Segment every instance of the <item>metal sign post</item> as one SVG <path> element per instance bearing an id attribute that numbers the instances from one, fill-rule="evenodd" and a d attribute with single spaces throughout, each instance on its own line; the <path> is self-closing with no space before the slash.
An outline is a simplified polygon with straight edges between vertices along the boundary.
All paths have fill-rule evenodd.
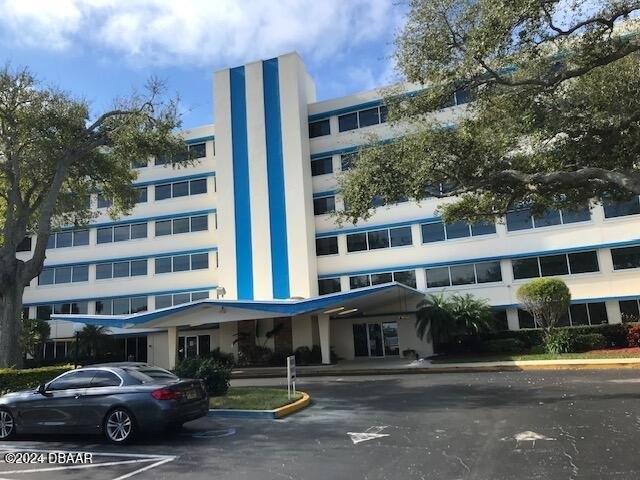
<path id="1" fill-rule="evenodd" d="M 295 356 L 288 356 L 287 359 L 287 381 L 288 399 L 290 400 L 293 394 L 295 397 L 296 391 L 296 371 Z"/>

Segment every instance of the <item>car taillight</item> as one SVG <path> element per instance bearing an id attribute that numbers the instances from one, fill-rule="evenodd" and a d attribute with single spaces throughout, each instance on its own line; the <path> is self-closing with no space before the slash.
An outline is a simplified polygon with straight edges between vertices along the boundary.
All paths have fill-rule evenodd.
<path id="1" fill-rule="evenodd" d="M 151 394 L 156 400 L 174 400 L 180 398 L 179 393 L 169 388 L 163 388 L 152 391 Z"/>

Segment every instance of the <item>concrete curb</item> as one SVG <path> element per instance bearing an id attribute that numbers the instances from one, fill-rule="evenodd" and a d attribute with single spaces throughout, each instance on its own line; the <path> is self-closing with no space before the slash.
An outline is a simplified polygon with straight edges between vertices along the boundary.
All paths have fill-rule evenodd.
<path id="1" fill-rule="evenodd" d="M 210 417 L 237 418 L 270 419 L 279 419 L 296 412 L 308 406 L 311 402 L 311 397 L 305 392 L 298 391 L 302 396 L 299 400 L 273 410 L 253 410 L 231 409 L 210 409 L 208 415 Z"/>
<path id="2" fill-rule="evenodd" d="M 298 370 L 297 377 L 350 376 L 367 376 L 409 374 L 473 373 L 480 372 L 522 371 L 541 370 L 582 369 L 605 369 L 640 368 L 640 358 L 605 358 L 603 359 L 569 359 L 557 361 L 549 360 L 508 361 L 500 362 L 483 362 L 448 364 L 431 364 L 433 366 L 417 367 L 380 368 L 362 369 L 338 369 L 329 367 L 325 370 Z M 246 370 L 232 374 L 232 379 L 282 378 L 286 373 L 275 371 L 257 371 L 253 372 Z"/>

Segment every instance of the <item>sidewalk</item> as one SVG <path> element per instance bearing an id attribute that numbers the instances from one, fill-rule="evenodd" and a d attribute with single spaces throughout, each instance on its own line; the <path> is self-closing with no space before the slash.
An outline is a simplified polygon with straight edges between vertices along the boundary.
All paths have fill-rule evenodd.
<path id="1" fill-rule="evenodd" d="M 457 363 L 445 363 L 433 364 L 430 360 L 412 361 L 397 359 L 369 359 L 363 360 L 341 361 L 336 364 L 327 365 L 297 366 L 296 373 L 298 377 L 368 375 L 418 374 L 439 373 L 464 373 L 555 369 L 602 368 L 640 368 L 640 358 L 565 359 L 559 360 L 535 360 Z M 251 378 L 276 378 L 286 376 L 286 367 L 247 367 L 233 369 L 232 374 L 232 379 Z"/>

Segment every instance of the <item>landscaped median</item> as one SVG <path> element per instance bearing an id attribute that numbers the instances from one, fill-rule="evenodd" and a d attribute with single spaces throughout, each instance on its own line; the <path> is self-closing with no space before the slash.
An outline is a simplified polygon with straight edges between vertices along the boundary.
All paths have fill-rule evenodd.
<path id="1" fill-rule="evenodd" d="M 234 417 L 257 418 L 277 419 L 298 411 L 309 405 L 311 400 L 310 396 L 304 392 L 298 392 L 289 399 L 286 389 L 242 387 L 231 387 L 225 395 L 210 398 L 210 416 L 221 417 Z"/>

